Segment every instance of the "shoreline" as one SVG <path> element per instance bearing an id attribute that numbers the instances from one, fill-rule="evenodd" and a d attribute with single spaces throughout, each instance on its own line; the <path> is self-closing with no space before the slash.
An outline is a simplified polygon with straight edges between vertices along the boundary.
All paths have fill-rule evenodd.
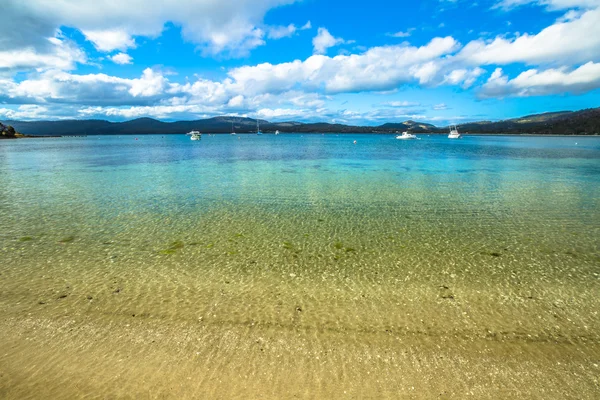
<path id="1" fill-rule="evenodd" d="M 444 320 L 465 319 L 451 309 L 419 329 L 418 324 L 411 329 L 402 325 L 369 329 L 356 329 L 337 323 L 328 328 L 305 326 L 298 312 L 289 307 L 291 319 L 283 325 L 269 323 L 265 320 L 251 318 L 244 322 L 226 321 L 219 316 L 203 315 L 196 318 L 129 314 L 126 309 L 116 313 L 94 308 L 93 301 L 87 308 L 77 302 L 72 312 L 46 314 L 42 306 L 37 306 L 25 317 L 10 313 L 0 322 L 0 340 L 8 349 L 1 355 L 3 379 L 0 383 L 0 392 L 8 398 L 25 398 L 33 395 L 50 398 L 72 398 L 99 394 L 103 397 L 159 395 L 168 398 L 286 398 L 299 397 L 334 398 L 395 398 L 406 396 L 419 399 L 440 398 L 463 398 L 470 395 L 480 398 L 568 398 L 576 394 L 578 398 L 591 399 L 598 390 L 596 361 L 600 351 L 597 336 L 580 329 L 578 335 L 537 337 L 546 330 L 532 330 L 517 323 L 512 331 L 444 329 Z M 302 313 L 320 312 L 313 307 L 304 309 Z M 578 318 L 578 313 L 569 313 L 570 317 Z M 467 303 L 459 308 L 470 310 Z"/>
<path id="2" fill-rule="evenodd" d="M 6 137 L 1 139 L 56 138 L 79 138 L 92 137 L 111 136 L 125 137 L 148 136 L 174 136 L 185 135 L 185 133 L 143 133 L 139 134 L 102 134 L 80 135 L 25 135 L 21 137 Z M 521 136 L 530 137 L 593 137 L 600 138 L 599 134 L 575 134 L 571 135 L 567 134 L 530 134 L 524 133 L 520 134 L 516 133 L 461 133 L 461 136 L 504 136 L 517 137 Z M 280 132 L 279 135 L 349 135 L 396 135 L 398 132 L 341 132 L 337 133 L 333 132 Z M 420 133 L 418 132 L 414 135 L 424 135 L 447 136 L 447 133 L 436 133 L 428 132 Z M 209 132 L 203 132 L 203 134 L 210 135 L 229 136 L 231 133 Z M 235 135 L 256 135 L 256 132 L 239 132 Z M 275 136 L 275 132 L 261 132 L 265 135 L 269 136 L 271 135 Z"/>

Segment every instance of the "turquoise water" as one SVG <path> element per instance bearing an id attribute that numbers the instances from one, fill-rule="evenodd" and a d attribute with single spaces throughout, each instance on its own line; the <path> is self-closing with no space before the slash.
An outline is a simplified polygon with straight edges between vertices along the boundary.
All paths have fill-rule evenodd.
<path id="1" fill-rule="evenodd" d="M 307 231 L 320 226 L 319 219 L 331 224 L 331 228 L 362 242 L 366 236 L 385 236 L 410 227 L 409 237 L 433 236 L 439 241 L 441 232 L 461 245 L 504 236 L 537 235 L 538 244 L 555 241 L 560 248 L 585 247 L 588 252 L 596 250 L 600 203 L 600 140 L 596 138 L 566 138 L 469 136 L 456 141 L 434 136 L 424 136 L 418 141 L 399 141 L 388 135 L 269 135 L 207 136 L 199 143 L 193 143 L 185 136 L 151 136 L 138 137 L 102 137 L 43 139 L 3 142 L 0 155 L 1 175 L 0 237 L 5 241 L 38 234 L 76 236 L 91 241 L 126 235 L 131 240 L 166 240 L 191 231 L 199 238 L 209 234 L 217 242 L 221 233 L 212 231 L 207 222 L 223 213 L 233 221 L 229 228 L 250 218 L 250 232 L 281 218 L 274 228 L 284 237 L 299 233 L 283 227 L 286 223 L 303 224 Z M 251 237 L 259 246 L 268 245 L 257 233 Z M 576 241 L 569 240 L 572 235 L 583 236 Z"/>
<path id="2" fill-rule="evenodd" d="M 195 143 L 185 136 L 96 137 L 10 140 L 0 141 L 0 312 L 7 341 L 20 350 L 6 353 L 0 361 L 36 370 L 76 362 L 80 349 L 99 350 L 100 372 L 85 371 L 93 388 L 110 393 L 105 375 L 126 352 L 139 362 L 123 370 L 125 393 L 143 393 L 133 382 L 143 377 L 163 383 L 159 391 L 170 387 L 164 376 L 148 372 L 188 348 L 200 327 L 204 340 L 214 346 L 193 350 L 215 362 L 201 366 L 178 359 L 189 370 L 218 376 L 245 376 L 244 364 L 264 373 L 275 387 L 294 375 L 298 392 L 327 397 L 345 384 L 360 398 L 368 388 L 379 388 L 383 397 L 392 397 L 402 379 L 439 376 L 458 398 L 467 373 L 477 377 L 480 397 L 498 385 L 511 388 L 507 396 L 556 393 L 572 394 L 565 380 L 592 394 L 598 387 L 594 366 L 599 358 L 600 226 L 600 137 L 467 136 L 459 140 L 423 135 L 419 141 L 399 141 L 391 135 L 207 135 Z M 404 346 L 438 352 L 442 342 L 445 356 L 464 368 L 438 370 L 431 362 L 418 374 Z M 208 384 L 180 389 L 182 397 L 209 395 L 228 397 L 244 394 L 242 386 Z M 26 387 L 16 378 L 4 387 L 15 399 L 26 394 L 30 386 L 48 387 L 47 396 L 57 395 L 45 381 L 30 382 Z M 365 363 L 384 350 L 396 354 L 405 378 L 393 374 L 390 365 Z M 148 353 L 140 344 L 151 332 L 164 332 L 162 352 Z M 479 371 L 486 350 L 504 370 L 493 379 Z M 252 350 L 253 343 L 270 342 L 273 353 L 265 364 Z M 228 334 L 237 338 L 227 351 L 214 350 Z M 242 379 L 250 393 L 264 393 L 265 387 Z M 64 327 L 86 330 L 86 334 L 68 336 Z M 337 367 L 352 362 L 357 368 L 341 373 Z M 370 373 L 380 375 L 381 381 L 360 379 Z M 290 360 L 303 360 L 302 369 L 294 369 Z M 549 352 L 535 346 L 564 345 Z M 232 358 L 239 361 L 237 370 L 228 363 Z M 506 361 L 521 357 L 519 366 Z M 289 343 L 303 343 L 302 352 Z M 569 367 L 556 369 L 558 360 Z"/>

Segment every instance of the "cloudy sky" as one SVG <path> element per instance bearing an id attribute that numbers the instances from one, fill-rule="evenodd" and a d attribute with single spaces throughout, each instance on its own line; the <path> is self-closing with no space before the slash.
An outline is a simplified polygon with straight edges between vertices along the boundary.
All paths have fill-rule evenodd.
<path id="1" fill-rule="evenodd" d="M 382 0 L 0 0 L 0 120 L 78 119 L 95 118 L 117 121 L 147 116 L 164 120 L 195 119 L 221 115 L 239 115 L 273 120 L 320 121 L 370 125 L 412 119 L 441 125 L 476 120 L 495 120 L 548 111 L 569 110 L 600 106 L 600 0 L 428 0 L 422 1 Z"/>

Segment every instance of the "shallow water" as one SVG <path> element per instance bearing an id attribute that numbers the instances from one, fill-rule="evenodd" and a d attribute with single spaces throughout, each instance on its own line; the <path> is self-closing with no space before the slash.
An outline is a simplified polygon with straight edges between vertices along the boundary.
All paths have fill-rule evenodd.
<path id="1" fill-rule="evenodd" d="M 0 141 L 0 397 L 7 398 L 156 398 L 465 398 L 596 398 L 600 390 L 600 138 L 468 136 L 459 140 L 423 135 L 420 141 L 399 141 L 388 135 L 205 135 L 199 143 L 182 136 L 98 137 Z"/>

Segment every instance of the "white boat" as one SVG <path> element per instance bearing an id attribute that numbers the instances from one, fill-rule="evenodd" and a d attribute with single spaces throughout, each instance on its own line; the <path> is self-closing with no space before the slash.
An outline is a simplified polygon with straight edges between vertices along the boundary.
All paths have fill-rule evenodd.
<path id="1" fill-rule="evenodd" d="M 201 140 L 201 133 L 198 131 L 192 131 L 186 134 L 191 136 L 191 140 Z"/>
<path id="2" fill-rule="evenodd" d="M 276 130 L 275 133 L 275 135 L 278 135 L 280 133 L 279 130 Z"/>
<path id="3" fill-rule="evenodd" d="M 456 125 L 451 125 L 450 128 L 450 132 L 448 136 L 448 138 L 453 139 L 457 139 L 461 137 L 461 136 L 458 131 Z"/>
<path id="4" fill-rule="evenodd" d="M 232 121 L 232 130 L 231 135 L 236 135 L 235 131 L 234 130 L 234 125 Z"/>
<path id="5" fill-rule="evenodd" d="M 416 135 L 408 133 L 407 130 L 400 135 L 398 135 L 397 134 L 396 139 L 405 140 L 414 139 L 418 139 Z"/>
<path id="6" fill-rule="evenodd" d="M 262 131 L 261 133 L 259 126 L 259 122 L 258 117 L 256 121 L 257 123 L 257 135 L 262 135 Z"/>

